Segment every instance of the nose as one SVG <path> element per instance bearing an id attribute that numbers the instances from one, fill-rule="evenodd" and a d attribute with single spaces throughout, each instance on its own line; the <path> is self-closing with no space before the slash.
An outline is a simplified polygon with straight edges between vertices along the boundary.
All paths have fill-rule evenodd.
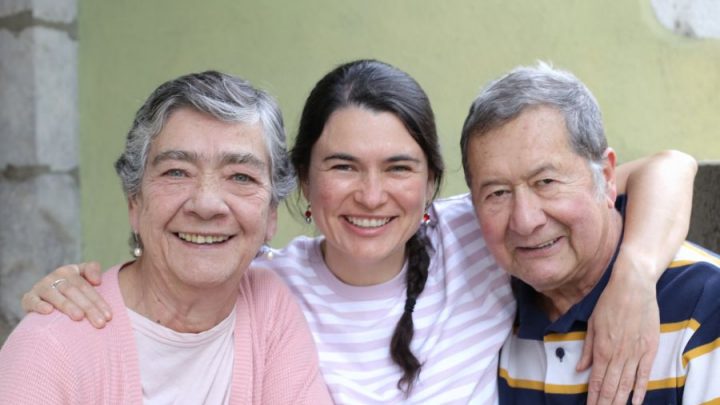
<path id="1" fill-rule="evenodd" d="M 383 178 L 381 174 L 372 171 L 364 174 L 362 181 L 358 183 L 357 189 L 355 193 L 355 198 L 359 203 L 368 208 L 375 208 L 385 203 L 387 198 L 386 186 Z"/>
<path id="2" fill-rule="evenodd" d="M 229 208 L 225 200 L 222 188 L 218 180 L 206 177 L 200 177 L 191 191 L 191 196 L 187 201 L 185 207 L 190 213 L 202 219 L 207 220 L 229 213 Z"/>
<path id="3" fill-rule="evenodd" d="M 513 204 L 510 221 L 510 229 L 517 234 L 525 236 L 532 234 L 537 229 L 547 222 L 547 218 L 542 206 L 542 202 L 539 197 L 529 190 L 523 189 L 518 189 L 513 194 Z"/>

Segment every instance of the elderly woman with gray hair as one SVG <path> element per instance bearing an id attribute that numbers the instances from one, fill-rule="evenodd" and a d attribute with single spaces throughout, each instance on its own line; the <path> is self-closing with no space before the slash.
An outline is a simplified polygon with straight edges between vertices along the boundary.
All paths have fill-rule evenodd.
<path id="1" fill-rule="evenodd" d="M 276 206 L 294 188 L 294 176 L 287 157 L 281 116 L 276 102 L 241 79 L 215 72 L 186 75 L 161 85 L 139 109 L 128 135 L 125 151 L 115 165 L 127 197 L 136 260 L 110 268 L 103 276 L 102 293 L 112 308 L 116 320 L 101 331 L 57 313 L 48 316 L 28 315 L 10 336 L 0 353 L 0 403 L 31 403 L 224 403 L 331 403 L 319 372 L 316 350 L 302 313 L 285 285 L 272 272 L 247 268 L 276 229 Z"/>

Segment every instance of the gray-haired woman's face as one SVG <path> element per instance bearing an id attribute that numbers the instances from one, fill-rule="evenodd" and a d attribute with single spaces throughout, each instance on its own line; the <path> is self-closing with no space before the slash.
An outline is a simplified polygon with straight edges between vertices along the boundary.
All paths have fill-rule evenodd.
<path id="1" fill-rule="evenodd" d="M 189 286 L 211 287 L 242 276 L 262 244 L 271 238 L 276 228 L 276 211 L 271 205 L 270 161 L 259 125 L 222 122 L 210 116 L 185 107 L 174 112 L 151 145 L 140 194 L 129 202 L 130 221 L 134 232 L 139 233 L 145 247 L 139 265 L 166 273 L 167 279 Z"/>

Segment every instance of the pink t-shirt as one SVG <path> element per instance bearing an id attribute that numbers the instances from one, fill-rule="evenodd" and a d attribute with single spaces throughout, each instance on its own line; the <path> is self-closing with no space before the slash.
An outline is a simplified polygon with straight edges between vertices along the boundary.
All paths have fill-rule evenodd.
<path id="1" fill-rule="evenodd" d="M 236 310 L 213 328 L 199 333 L 185 333 L 177 332 L 128 309 L 128 314 L 132 323 L 138 351 L 144 405 L 177 403 L 229 405 L 234 355 L 234 334 L 236 315 Z"/>

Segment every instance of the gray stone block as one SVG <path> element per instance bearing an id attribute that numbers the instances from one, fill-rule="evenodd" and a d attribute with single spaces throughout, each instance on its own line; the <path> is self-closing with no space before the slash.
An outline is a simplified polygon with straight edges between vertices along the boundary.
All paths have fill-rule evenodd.
<path id="1" fill-rule="evenodd" d="M 695 180 L 692 212 L 691 221 L 688 239 L 716 252 L 720 252 L 720 161 L 716 162 L 700 162 L 699 169 Z"/>
<path id="2" fill-rule="evenodd" d="M 0 170 L 10 164 L 21 166 L 35 164 L 37 160 L 35 152 L 35 126 L 34 119 L 36 107 L 35 99 L 35 77 L 33 73 L 34 59 L 32 33 L 28 31 L 17 36 L 8 31 L 0 30 L 0 107 L 0 137 L 4 146 L 0 149 Z"/>
<path id="3" fill-rule="evenodd" d="M 77 134 L 78 128 L 77 105 L 77 44 L 66 33 L 41 27 L 33 28 L 35 42 L 34 55 L 36 80 L 35 99 L 36 105 L 35 128 L 36 128 L 37 162 L 42 165 L 47 165 L 56 170 L 68 170 L 77 166 L 78 156 Z"/>
<path id="4" fill-rule="evenodd" d="M 4 0 L 0 2 L 0 17 L 3 17 L 19 13 L 25 11 L 31 11 L 33 4 L 33 0 Z"/>
<path id="5" fill-rule="evenodd" d="M 42 27 L 34 27 L 22 31 L 18 36 L 0 29 L 0 107 L 0 137 L 3 141 L 3 146 L 0 150 L 0 168 L 10 165 L 19 166 L 46 165 L 54 170 L 67 171 L 77 166 L 78 157 L 77 132 L 77 44 L 66 33 Z"/>
<path id="6" fill-rule="evenodd" d="M 62 264 L 79 261 L 81 254 L 79 206 L 79 194 L 76 176 L 72 174 L 47 173 L 34 176 L 15 178 L 6 171 L 0 179 L 0 231 L 0 315 L 0 335 L 3 328 L 13 327 L 23 315 L 20 304 L 21 294 L 31 287 L 33 283 L 49 271 Z"/>
<path id="7" fill-rule="evenodd" d="M 69 23 L 73 22 L 76 18 L 77 14 L 77 0 L 33 0 L 33 6 L 34 14 L 36 18 L 52 22 Z"/>
<path id="8" fill-rule="evenodd" d="M 75 20 L 77 15 L 77 0 L 2 0 L 0 3 L 0 17 L 10 16 L 27 11 L 31 11 L 34 18 L 52 22 L 69 23 Z"/>

